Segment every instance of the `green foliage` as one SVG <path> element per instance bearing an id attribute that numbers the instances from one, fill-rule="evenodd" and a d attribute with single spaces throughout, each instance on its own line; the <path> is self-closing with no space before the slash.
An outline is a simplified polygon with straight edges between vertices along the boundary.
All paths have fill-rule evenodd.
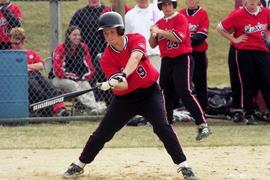
<path id="1" fill-rule="evenodd" d="M 99 122 L 72 122 L 66 125 L 58 124 L 46 124 L 32 125 L 20 127 L 0 127 L 0 149 L 41 149 L 72 148 L 82 148 L 87 140 L 90 134 L 94 132 Z M 201 147 L 208 146 L 206 147 L 229 146 L 255 146 L 270 145 L 270 138 L 269 124 L 261 123 L 259 125 L 255 126 L 238 125 L 228 121 L 215 121 L 211 120 L 210 124 L 214 134 L 200 142 L 195 141 L 196 131 L 196 127 L 194 123 L 177 123 L 174 128 L 181 142 L 184 146 L 194 147 L 198 146 Z M 163 147 L 158 137 L 154 134 L 151 126 L 132 127 L 126 126 L 116 134 L 112 141 L 109 142 L 105 147 L 116 148 L 154 147 Z"/>

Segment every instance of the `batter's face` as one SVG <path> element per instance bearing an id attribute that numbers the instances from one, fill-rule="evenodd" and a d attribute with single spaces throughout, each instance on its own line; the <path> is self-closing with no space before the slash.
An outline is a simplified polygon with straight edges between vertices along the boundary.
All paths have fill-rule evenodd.
<path id="1" fill-rule="evenodd" d="M 198 6 L 199 0 L 186 0 L 186 4 L 189 9 L 196 9 Z"/>
<path id="2" fill-rule="evenodd" d="M 81 37 L 80 30 L 79 29 L 75 29 L 74 32 L 73 30 L 69 36 L 70 41 L 75 45 L 79 45 L 81 41 Z"/>
<path id="3" fill-rule="evenodd" d="M 108 44 L 115 47 L 122 39 L 122 36 L 118 35 L 117 30 L 116 28 L 106 28 L 104 29 L 103 30 L 103 34 L 105 39 Z"/>
<path id="4" fill-rule="evenodd" d="M 171 17 L 169 16 L 173 15 L 174 11 L 173 3 L 172 2 L 168 2 L 166 3 L 162 3 L 162 10 L 164 14 L 165 17 Z"/>

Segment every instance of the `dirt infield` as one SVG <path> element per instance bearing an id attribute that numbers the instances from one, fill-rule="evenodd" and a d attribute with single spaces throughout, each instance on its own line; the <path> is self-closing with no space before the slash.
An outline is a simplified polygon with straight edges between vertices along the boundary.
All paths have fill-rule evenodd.
<path id="1" fill-rule="evenodd" d="M 184 148 L 190 163 L 200 180 L 220 180 L 224 179 L 237 180 L 269 180 L 270 174 L 270 146 L 250 147 L 236 147 L 190 148 Z M 167 180 L 182 179 L 182 177 L 176 173 L 176 168 L 163 148 L 142 148 L 118 149 L 106 148 L 102 150 L 93 163 L 85 168 L 85 175 L 80 179 L 103 180 Z M 42 180 L 61 179 L 61 176 L 67 167 L 71 162 L 76 160 L 81 150 L 79 149 L 58 149 L 48 150 L 0 150 L 0 180 L 16 180 L 20 179 Z"/>

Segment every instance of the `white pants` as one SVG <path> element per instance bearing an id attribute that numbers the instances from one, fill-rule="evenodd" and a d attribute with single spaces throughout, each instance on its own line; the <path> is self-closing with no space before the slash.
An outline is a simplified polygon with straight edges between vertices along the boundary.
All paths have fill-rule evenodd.
<path id="1" fill-rule="evenodd" d="M 52 82 L 54 86 L 63 90 L 66 92 L 80 91 L 83 90 L 90 89 L 91 87 L 88 81 L 75 81 L 68 79 L 62 79 L 55 77 L 52 81 Z M 77 97 L 78 101 L 80 102 L 87 107 L 91 109 L 95 109 L 100 110 L 100 108 L 106 108 L 105 103 L 102 105 L 96 102 L 95 97 L 93 91 L 89 92 Z M 104 106 L 102 107 L 99 106 Z"/>

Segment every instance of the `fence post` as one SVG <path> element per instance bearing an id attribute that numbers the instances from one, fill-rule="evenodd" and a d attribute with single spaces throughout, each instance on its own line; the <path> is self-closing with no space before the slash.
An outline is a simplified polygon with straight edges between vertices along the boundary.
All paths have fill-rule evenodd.
<path id="1" fill-rule="evenodd" d="M 50 26 L 51 34 L 50 51 L 53 52 L 53 50 L 58 43 L 60 42 L 61 38 L 61 28 L 62 30 L 61 23 L 61 16 L 60 1 L 58 0 L 50 0 Z"/>
<path id="2" fill-rule="evenodd" d="M 116 12 L 117 12 L 123 17 L 125 14 L 125 10 L 124 5 L 125 7 L 125 1 L 123 0 L 118 0 L 116 1 L 118 6 L 117 7 Z"/>

